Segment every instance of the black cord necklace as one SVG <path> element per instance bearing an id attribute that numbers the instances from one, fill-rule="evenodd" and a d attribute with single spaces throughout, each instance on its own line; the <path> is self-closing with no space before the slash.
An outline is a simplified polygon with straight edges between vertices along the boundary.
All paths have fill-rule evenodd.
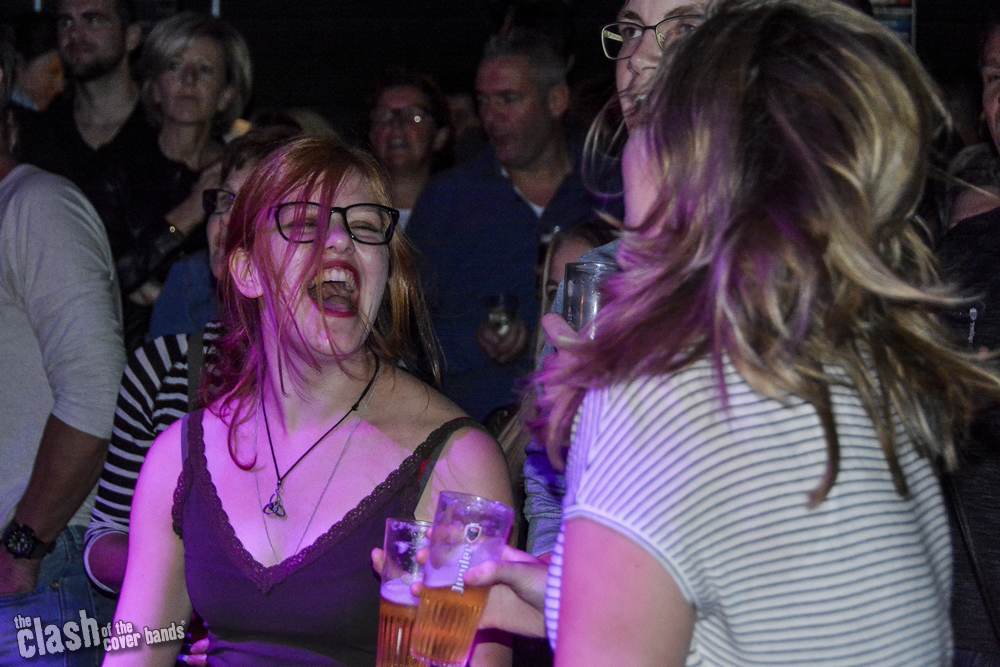
<path id="1" fill-rule="evenodd" d="M 353 412 L 358 409 L 359 405 L 371 388 L 378 374 L 380 366 L 380 360 L 376 355 L 375 359 L 376 363 L 374 373 L 357 400 L 346 413 L 309 448 L 292 465 L 284 474 L 280 474 L 275 455 L 263 394 L 261 398 L 261 406 L 270 449 L 277 479 L 277 486 L 268 503 L 262 510 L 265 515 L 271 515 L 281 518 L 285 518 L 287 514 L 282 502 L 281 493 L 283 481 L 304 459 L 314 449 L 329 435 Z"/>

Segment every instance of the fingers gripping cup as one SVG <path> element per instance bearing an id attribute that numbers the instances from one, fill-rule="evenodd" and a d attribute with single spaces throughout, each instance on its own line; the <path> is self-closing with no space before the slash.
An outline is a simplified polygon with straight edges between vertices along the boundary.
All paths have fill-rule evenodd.
<path id="1" fill-rule="evenodd" d="M 413 655 L 423 663 L 439 667 L 465 666 L 489 592 L 489 586 L 466 586 L 463 575 L 469 569 L 489 560 L 499 561 L 512 524 L 513 510 L 501 503 L 470 495 L 444 491 L 440 497 L 430 542 L 430 549 L 411 647 Z"/>
<path id="2" fill-rule="evenodd" d="M 411 585 L 422 578 L 422 568 L 417 562 L 415 557 L 417 550 L 426 546 L 429 522 L 391 518 L 386 521 L 384 544 L 385 558 L 381 575 L 380 604 L 377 667 L 417 667 L 421 664 L 410 656 L 411 635 L 416 617 L 418 600 L 410 591 Z"/>

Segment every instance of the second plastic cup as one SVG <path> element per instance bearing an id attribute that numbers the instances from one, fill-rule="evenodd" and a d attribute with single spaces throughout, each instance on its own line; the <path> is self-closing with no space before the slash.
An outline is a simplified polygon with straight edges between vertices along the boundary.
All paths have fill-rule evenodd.
<path id="1" fill-rule="evenodd" d="M 410 648 L 412 632 L 417 613 L 418 599 L 410 593 L 411 584 L 422 579 L 422 568 L 417 562 L 415 556 L 417 550 L 426 546 L 429 522 L 404 519 L 389 518 L 386 522 L 384 545 L 385 558 L 381 576 L 379 626 L 377 667 L 419 667 L 420 663 L 411 657 Z"/>
<path id="2" fill-rule="evenodd" d="M 442 492 L 440 497 L 430 542 L 430 548 L 411 646 L 412 654 L 421 662 L 438 667 L 455 667 L 465 665 L 489 594 L 489 587 L 465 586 L 464 575 L 467 570 L 487 561 L 499 561 L 511 527 L 514 513 L 511 508 L 498 502 L 471 495 L 453 492 Z"/>

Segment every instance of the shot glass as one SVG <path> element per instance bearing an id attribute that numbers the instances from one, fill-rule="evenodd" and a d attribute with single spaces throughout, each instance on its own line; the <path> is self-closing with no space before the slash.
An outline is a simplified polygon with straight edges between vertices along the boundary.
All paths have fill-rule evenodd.
<path id="1" fill-rule="evenodd" d="M 620 268 L 614 264 L 602 262 L 577 262 L 566 264 L 563 309 L 563 316 L 574 329 L 579 332 L 594 319 L 602 304 L 603 293 L 602 287 L 607 277 L 620 272 Z M 592 340 L 596 332 L 591 326 L 586 335 Z"/>
<path id="2" fill-rule="evenodd" d="M 511 527 L 514 513 L 511 508 L 498 502 L 471 495 L 453 492 L 442 492 L 440 497 L 430 541 L 430 548 L 411 646 L 412 655 L 423 663 L 437 667 L 460 667 L 466 664 L 474 638 L 489 592 L 489 586 L 466 586 L 463 575 L 469 569 L 489 560 L 499 561 Z"/>
<path id="3" fill-rule="evenodd" d="M 511 331 L 518 314 L 518 299 L 516 295 L 504 292 L 492 295 L 486 299 L 486 321 L 491 330 L 500 338 L 506 337 Z"/>
<path id="4" fill-rule="evenodd" d="M 413 583 L 422 579 L 423 569 L 415 557 L 417 550 L 427 545 L 427 532 L 431 526 L 430 522 L 393 518 L 389 518 L 386 522 L 384 545 L 385 558 L 381 574 L 378 647 L 376 667 L 421 667 L 419 663 L 410 654 L 411 637 L 417 613 L 418 599 L 410 593 L 410 588 Z"/>

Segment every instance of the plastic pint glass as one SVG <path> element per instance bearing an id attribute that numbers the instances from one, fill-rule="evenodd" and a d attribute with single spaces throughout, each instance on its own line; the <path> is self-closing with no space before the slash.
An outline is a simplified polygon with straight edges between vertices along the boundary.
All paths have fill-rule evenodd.
<path id="1" fill-rule="evenodd" d="M 593 320 L 602 305 L 604 283 L 608 277 L 622 271 L 616 264 L 601 262 L 577 262 L 566 264 L 563 309 L 563 316 L 574 329 L 579 332 Z M 595 336 L 595 331 L 592 325 L 586 332 L 586 337 L 592 340 Z"/>
<path id="2" fill-rule="evenodd" d="M 418 599 L 410 593 L 411 585 L 422 578 L 422 569 L 415 559 L 416 551 L 427 545 L 426 533 L 432 524 L 423 521 L 389 518 L 386 522 L 384 545 L 385 558 L 381 578 L 377 667 L 419 667 L 420 663 L 410 656 L 410 642 L 417 611 Z"/>
<path id="3" fill-rule="evenodd" d="M 513 510 L 501 503 L 470 495 L 444 491 L 440 496 L 430 543 L 430 548 L 411 646 L 412 653 L 421 662 L 438 667 L 465 666 L 490 588 L 465 586 L 464 573 L 469 569 L 489 560 L 499 561 L 512 524 Z"/>

